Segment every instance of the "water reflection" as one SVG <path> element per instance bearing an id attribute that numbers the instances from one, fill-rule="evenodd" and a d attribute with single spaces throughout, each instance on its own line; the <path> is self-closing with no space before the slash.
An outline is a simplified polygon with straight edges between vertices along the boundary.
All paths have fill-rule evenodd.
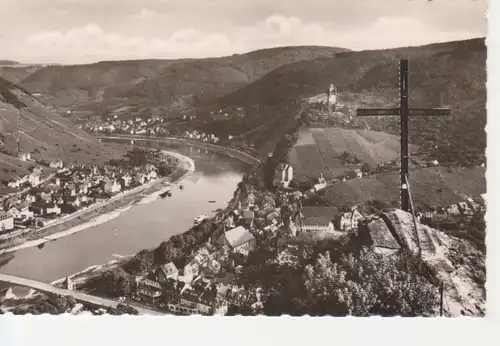
<path id="1" fill-rule="evenodd" d="M 182 233 L 192 226 L 194 217 L 202 213 L 210 214 L 216 209 L 225 207 L 248 165 L 223 155 L 212 153 L 197 152 L 197 148 L 175 144 L 160 143 L 159 148 L 175 151 L 190 157 L 195 161 L 196 172 L 183 182 L 184 189 L 174 188 L 171 197 L 156 200 L 147 204 L 137 204 L 114 219 L 70 236 L 46 243 L 40 248 L 35 247 L 22 250 L 9 255 L 13 256 L 3 264 L 0 260 L 1 272 L 49 282 L 82 270 L 92 265 L 105 263 L 113 259 L 113 255 L 131 255 L 145 248 L 154 247 L 174 234 Z M 117 143 L 124 143 L 119 140 L 112 140 Z M 208 203 L 212 199 L 216 203 Z"/>

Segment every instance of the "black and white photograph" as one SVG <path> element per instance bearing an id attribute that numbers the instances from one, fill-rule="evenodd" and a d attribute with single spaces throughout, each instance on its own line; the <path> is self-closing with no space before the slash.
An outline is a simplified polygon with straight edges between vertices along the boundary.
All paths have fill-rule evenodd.
<path id="1" fill-rule="evenodd" d="M 486 208 L 487 0 L 288 0 L 284 1 L 254 0 L 0 0 L 0 319 L 18 315 L 116 316 L 224 316 L 225 320 L 235 316 L 426 317 L 487 317 L 486 282 Z"/>

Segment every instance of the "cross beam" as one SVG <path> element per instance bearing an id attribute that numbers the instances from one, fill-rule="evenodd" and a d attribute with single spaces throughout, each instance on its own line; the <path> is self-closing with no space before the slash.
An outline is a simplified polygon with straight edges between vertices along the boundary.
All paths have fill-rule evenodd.
<path id="1" fill-rule="evenodd" d="M 410 208 L 409 193 L 407 183 L 407 178 L 409 174 L 409 150 L 408 122 L 409 116 L 446 116 L 450 114 L 450 110 L 445 108 L 409 108 L 409 96 L 408 59 L 401 59 L 399 65 L 399 80 L 400 104 L 399 108 L 385 108 L 357 109 L 357 116 L 400 116 L 401 140 L 401 164 L 400 175 L 401 181 L 400 185 L 401 197 L 401 209 L 409 212 Z"/>

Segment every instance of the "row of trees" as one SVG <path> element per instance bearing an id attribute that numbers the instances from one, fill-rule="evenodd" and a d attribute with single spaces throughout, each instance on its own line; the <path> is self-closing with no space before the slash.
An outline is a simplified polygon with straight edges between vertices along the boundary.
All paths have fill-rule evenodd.
<path id="1" fill-rule="evenodd" d="M 55 315 L 62 314 L 68 311 L 76 305 L 76 300 L 72 297 L 47 295 L 41 298 L 36 298 L 39 300 L 26 306 L 20 306 L 13 309 L 10 311 L 14 314 L 21 314 L 19 315 L 30 314 L 36 315 L 45 314 L 50 314 Z"/>
<path id="2" fill-rule="evenodd" d="M 155 151 L 148 150 L 137 147 L 135 147 L 125 155 L 125 159 L 113 159 L 108 162 L 112 165 L 125 168 L 136 167 L 141 167 L 146 165 L 149 163 L 154 164 L 158 169 L 158 174 L 161 176 L 168 176 L 174 172 L 178 168 L 179 160 L 175 157 L 163 155 L 159 149 Z"/>

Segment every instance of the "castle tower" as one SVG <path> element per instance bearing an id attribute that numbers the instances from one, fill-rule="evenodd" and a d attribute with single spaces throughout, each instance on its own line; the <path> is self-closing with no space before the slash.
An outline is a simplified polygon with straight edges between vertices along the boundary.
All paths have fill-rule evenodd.
<path id="1" fill-rule="evenodd" d="M 68 290 L 71 290 L 71 292 L 74 288 L 73 281 L 69 278 L 71 277 L 66 277 L 65 281 L 64 282 L 64 288 Z"/>
<path id="2" fill-rule="evenodd" d="M 327 103 L 329 115 L 331 115 L 334 110 L 335 112 L 335 108 L 337 103 L 337 88 L 332 84 L 331 83 L 329 87 L 327 90 Z"/>

